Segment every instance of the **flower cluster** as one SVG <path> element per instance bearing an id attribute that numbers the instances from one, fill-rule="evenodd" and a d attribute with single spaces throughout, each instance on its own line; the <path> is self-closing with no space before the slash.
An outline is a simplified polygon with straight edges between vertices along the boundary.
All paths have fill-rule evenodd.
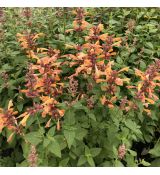
<path id="1" fill-rule="evenodd" d="M 135 93 L 135 99 L 137 99 L 141 101 L 146 108 L 143 110 L 146 111 L 150 116 L 151 112 L 149 109 L 147 109 L 150 104 L 154 104 L 159 98 L 155 93 L 155 89 L 160 86 L 160 83 L 157 81 L 160 81 L 160 60 L 156 60 L 155 63 L 151 64 L 147 69 L 145 72 L 143 72 L 137 69 L 135 69 L 135 75 L 139 77 L 140 77 L 141 81 L 137 81 L 139 82 L 135 85 L 137 86 L 128 86 L 129 89 L 133 89 L 132 88 L 136 90 Z"/>
<path id="2" fill-rule="evenodd" d="M 24 16 L 29 20 L 32 15 L 31 9 L 29 7 L 25 7 L 27 8 L 24 8 L 23 13 Z"/>
<path id="3" fill-rule="evenodd" d="M 4 22 L 4 14 L 3 7 L 0 7 L 0 23 Z"/>
<path id="4" fill-rule="evenodd" d="M 32 12 L 31 8 L 27 7 L 25 9 L 24 7 L 22 14 L 26 19 L 26 24 L 29 28 L 30 27 L 32 26 L 32 22 L 31 18 L 32 16 Z"/>
<path id="5" fill-rule="evenodd" d="M 12 100 L 10 100 L 8 104 L 8 105 L 7 109 L 4 109 L 0 108 L 0 131 L 1 133 L 2 129 L 6 127 L 8 129 L 12 131 L 12 132 L 8 138 L 8 140 L 6 141 L 10 142 L 14 134 L 14 133 L 21 134 L 22 134 L 21 131 L 20 125 L 18 123 L 18 116 L 17 118 L 18 111 L 15 111 L 14 109 Z"/>
<path id="6" fill-rule="evenodd" d="M 18 42 L 22 43 L 20 44 L 23 50 L 25 50 L 26 53 L 29 58 L 33 58 L 38 59 L 37 52 L 38 47 L 37 46 L 36 40 L 40 37 L 44 35 L 43 33 L 36 34 L 32 34 L 29 32 L 24 32 L 24 34 L 19 33 L 17 34 Z"/>
<path id="7" fill-rule="evenodd" d="M 103 34 L 104 27 L 103 24 L 100 24 L 96 26 L 92 26 L 89 30 L 89 31 L 86 29 L 89 33 L 88 32 L 88 36 L 84 36 L 85 38 L 85 43 L 82 45 L 71 45 L 67 44 L 66 46 L 68 46 L 65 48 L 71 48 L 76 50 L 76 54 L 69 54 L 62 56 L 64 57 L 68 57 L 71 59 L 70 66 L 71 67 L 77 65 L 78 65 L 77 69 L 75 70 L 75 74 L 71 75 L 74 76 L 78 76 L 79 72 L 80 73 L 91 75 L 94 77 L 95 77 L 96 72 L 97 68 L 104 72 L 105 68 L 105 61 L 110 59 L 112 57 L 110 56 L 116 55 L 116 52 L 113 51 L 113 47 L 116 46 L 120 46 L 121 40 L 121 38 L 113 38 L 113 36 L 109 36 L 107 32 Z"/>
<path id="8" fill-rule="evenodd" d="M 14 111 L 13 106 L 12 100 L 11 102 L 10 100 L 8 106 L 7 110 L 5 110 L 1 108 L 0 109 L 0 131 L 5 127 L 6 127 L 11 130 L 16 130 L 17 123 L 16 116 L 18 112 L 16 111 Z"/>
<path id="9" fill-rule="evenodd" d="M 86 20 L 85 22 L 85 15 L 87 14 L 84 10 L 83 8 L 76 8 L 75 12 L 74 10 L 73 13 L 74 14 L 76 15 L 74 22 L 73 20 L 73 28 L 75 29 L 72 29 L 66 30 L 66 34 L 67 33 L 72 31 L 81 32 L 87 28 L 89 24 Z"/>
<path id="10" fill-rule="evenodd" d="M 28 109 L 26 114 L 25 115 L 25 117 L 27 113 L 27 119 L 29 114 L 30 115 L 35 114 L 35 113 L 40 112 L 42 113 L 42 117 L 51 116 L 51 118 L 55 119 L 59 122 L 59 118 L 63 116 L 64 114 L 64 110 L 61 110 L 57 108 L 58 101 L 56 100 L 61 93 L 62 95 L 63 87 L 63 83 L 60 82 L 60 74 L 61 72 L 60 67 L 61 63 L 56 61 L 57 60 L 59 56 L 59 52 L 58 50 L 54 50 L 52 57 L 47 56 L 37 60 L 36 64 L 30 64 L 29 66 L 29 70 L 26 76 L 26 89 L 20 91 L 24 93 L 25 93 L 27 97 L 32 98 L 39 98 L 40 102 L 40 104 L 36 104 L 34 103 L 33 107 Z M 48 122 L 47 127 L 49 124 Z"/>
<path id="11" fill-rule="evenodd" d="M 138 100 L 139 98 L 142 102 L 146 102 L 147 101 L 152 104 L 153 103 L 151 99 L 156 100 L 158 100 L 158 97 L 154 94 L 154 90 L 156 86 L 160 86 L 160 83 L 157 82 L 157 80 L 160 81 L 160 60 L 157 60 L 155 63 L 149 66 L 145 73 L 144 73 L 141 71 L 136 69 L 135 72 L 136 75 L 140 77 L 142 81 L 138 83 L 137 90 L 138 90 L 137 95 L 136 93 Z M 148 99 L 151 98 L 150 100 Z"/>

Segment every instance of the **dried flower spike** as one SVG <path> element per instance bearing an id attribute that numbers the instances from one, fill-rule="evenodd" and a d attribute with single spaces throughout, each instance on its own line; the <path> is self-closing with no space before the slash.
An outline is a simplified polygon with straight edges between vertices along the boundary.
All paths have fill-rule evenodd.
<path id="1" fill-rule="evenodd" d="M 118 158 L 123 159 L 126 153 L 126 148 L 124 144 L 123 144 L 119 146 L 118 151 Z"/>
<path id="2" fill-rule="evenodd" d="M 30 154 L 29 152 L 28 158 L 28 162 L 30 167 L 37 167 L 38 153 L 37 155 L 36 147 L 33 145 L 31 145 Z"/>

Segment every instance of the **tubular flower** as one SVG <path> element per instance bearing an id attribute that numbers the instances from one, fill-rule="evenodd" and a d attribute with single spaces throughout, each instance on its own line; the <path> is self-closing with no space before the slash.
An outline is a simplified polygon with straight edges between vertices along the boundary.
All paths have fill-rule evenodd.
<path id="1" fill-rule="evenodd" d="M 71 54 L 65 55 L 61 57 L 70 57 L 68 58 L 72 61 L 69 63 L 70 67 L 79 65 L 78 66 L 75 71 L 75 74 L 71 75 L 73 76 L 77 76 L 81 73 L 91 75 L 95 78 L 97 77 L 97 74 L 100 70 L 101 72 L 105 71 L 105 64 L 104 62 L 106 58 L 103 54 L 105 52 L 105 55 L 107 51 L 105 51 L 104 50 L 102 46 L 101 46 L 99 41 L 98 40 L 95 44 L 87 43 L 83 44 L 81 47 L 81 51 L 75 54 L 76 55 Z M 112 54 L 113 49 L 109 51 L 111 52 L 108 54 L 115 55 L 114 53 Z"/>
<path id="2" fill-rule="evenodd" d="M 112 69 L 113 62 L 109 62 L 106 66 L 104 72 L 100 71 L 97 68 L 96 73 L 96 83 L 102 83 L 101 87 L 102 91 L 104 91 L 106 95 L 103 95 L 101 99 L 100 100 L 102 105 L 108 106 L 109 108 L 113 108 L 114 106 L 114 104 L 117 100 L 117 98 L 115 94 L 118 86 L 123 86 L 124 81 L 125 82 L 129 82 L 129 78 L 119 78 L 121 72 L 128 71 L 129 68 L 127 67 L 123 68 L 120 70 L 119 71 L 113 70 Z M 124 105 L 121 106 L 121 107 L 122 108 Z"/>
<path id="3" fill-rule="evenodd" d="M 115 94 L 116 90 L 116 86 L 123 86 L 124 81 L 125 82 L 129 82 L 129 78 L 119 78 L 120 73 L 126 71 L 128 71 L 129 67 L 122 68 L 122 69 L 118 71 L 114 70 L 112 70 L 113 61 L 107 64 L 105 68 L 105 72 L 99 71 L 97 68 L 96 76 L 97 74 L 96 79 L 96 81 L 97 83 L 106 82 L 107 84 L 108 85 L 102 88 L 107 92 L 112 95 Z M 101 76 L 105 76 L 105 79 L 100 78 Z"/>
<path id="4" fill-rule="evenodd" d="M 94 43 L 96 42 L 105 36 L 109 35 L 107 34 L 100 35 L 100 34 L 103 30 L 104 28 L 103 24 L 99 24 L 99 25 L 91 27 L 89 31 L 89 35 L 85 37 L 86 42 L 87 41 L 91 41 L 89 42 Z"/>
<path id="5" fill-rule="evenodd" d="M 18 113 L 18 111 L 14 111 L 13 106 L 12 100 L 10 100 L 8 104 L 8 106 L 7 110 L 5 110 L 1 108 L 0 109 L 0 130 L 1 132 L 3 128 L 6 127 L 10 130 L 16 131 L 18 125 L 17 123 L 16 116 Z"/>
<path id="6" fill-rule="evenodd" d="M 12 131 L 12 132 L 7 141 L 10 142 L 15 132 L 16 133 L 17 133 L 21 135 L 23 134 L 21 128 L 21 126 L 26 126 L 26 122 L 29 117 L 30 114 L 27 112 L 22 113 L 21 115 L 17 116 L 18 115 L 18 111 L 14 111 L 13 104 L 12 100 L 10 100 L 8 104 L 8 108 L 6 109 L 4 109 L 0 108 L 0 133 L 4 127 L 5 128 L 6 128 Z M 24 118 L 23 119 L 19 121 L 20 118 Z"/>
<path id="7" fill-rule="evenodd" d="M 87 28 L 89 24 L 86 20 L 85 22 L 85 15 L 87 14 L 84 10 L 83 8 L 76 8 L 75 12 L 74 10 L 73 13 L 74 14 L 76 15 L 74 22 L 73 20 L 73 29 L 70 29 L 66 30 L 66 34 L 67 33 L 72 31 L 81 32 Z"/>
<path id="8" fill-rule="evenodd" d="M 26 53 L 29 58 L 33 58 L 38 59 L 40 58 L 38 57 L 36 52 L 37 48 L 37 45 L 36 40 L 40 37 L 44 35 L 43 33 L 35 34 L 31 34 L 28 32 L 27 32 L 23 34 L 17 33 L 18 42 L 22 43 L 20 44 L 23 50 L 25 50 Z"/>
<path id="9" fill-rule="evenodd" d="M 140 77 L 141 81 L 139 82 L 138 83 L 136 87 L 135 87 L 137 91 L 136 94 L 136 98 L 142 101 L 147 106 L 149 104 L 153 104 L 159 99 L 154 92 L 155 92 L 155 88 L 158 86 L 160 86 L 160 83 L 156 82 L 159 81 L 160 81 L 160 62 L 158 59 L 154 64 L 150 65 L 147 70 L 143 73 L 143 72 L 137 69 L 135 69 L 135 75 Z"/>
<path id="10" fill-rule="evenodd" d="M 112 56 L 116 55 L 116 52 L 114 52 L 113 47 L 114 46 L 115 46 L 119 47 L 122 41 L 121 38 L 113 38 L 113 36 L 103 35 L 102 35 L 100 39 L 105 42 L 102 44 L 103 53 L 102 51 L 102 55 L 101 53 L 100 58 L 102 58 L 106 60 L 109 60 L 111 57 Z"/>
<path id="11" fill-rule="evenodd" d="M 0 132 L 4 129 L 2 128 L 6 128 L 12 131 L 12 132 L 9 137 L 8 136 L 7 142 L 9 142 L 13 139 L 12 138 L 15 133 L 22 134 L 20 126 L 18 123 L 18 118 L 20 117 L 17 117 L 18 111 L 14 111 L 13 104 L 12 100 L 10 100 L 8 104 L 8 108 L 6 109 L 4 109 L 0 108 Z"/>
<path id="12" fill-rule="evenodd" d="M 29 69 L 29 71 L 26 77 L 27 84 L 25 85 L 26 89 L 20 91 L 24 93 L 25 93 L 27 97 L 34 98 L 39 98 L 40 102 L 36 104 L 37 103 L 33 103 L 33 107 L 27 109 L 27 112 L 23 113 L 21 117 L 24 117 L 21 123 L 24 127 L 27 120 L 30 115 L 34 115 L 35 113 L 40 112 L 42 115 L 42 117 L 50 116 L 52 118 L 57 120 L 58 124 L 60 123 L 59 119 L 64 115 L 64 110 L 62 110 L 58 109 L 57 104 L 60 102 L 56 101 L 60 94 L 62 94 L 64 84 L 60 82 L 60 74 L 61 72 L 60 67 L 61 63 L 56 60 L 59 58 L 59 51 L 57 50 L 53 50 L 51 58 L 47 56 L 39 59 L 35 64 L 30 64 Z M 50 119 L 47 123 L 47 127 L 48 125 L 48 128 L 51 121 Z"/>
<path id="13" fill-rule="evenodd" d="M 29 21 L 29 19 L 32 15 L 31 8 L 26 7 L 26 8 L 23 9 L 23 14 Z"/>
<path id="14" fill-rule="evenodd" d="M 97 76 L 97 70 L 104 72 L 106 63 L 106 60 L 110 60 L 111 56 L 117 55 L 113 48 L 115 46 L 120 46 L 121 40 L 121 38 L 114 38 L 113 36 L 109 36 L 107 33 L 103 33 L 104 27 L 101 23 L 96 26 L 92 26 L 89 30 L 89 32 L 87 28 L 86 30 L 89 33 L 88 36 L 85 36 L 85 43 L 83 44 L 66 44 L 66 49 L 74 49 L 76 53 L 74 54 L 68 54 L 61 56 L 64 57 L 69 58 L 68 64 L 71 66 L 69 67 L 76 66 L 75 72 L 76 73 L 71 76 L 77 76 L 81 73 L 85 75 L 87 74 L 92 76 L 95 79 Z"/>

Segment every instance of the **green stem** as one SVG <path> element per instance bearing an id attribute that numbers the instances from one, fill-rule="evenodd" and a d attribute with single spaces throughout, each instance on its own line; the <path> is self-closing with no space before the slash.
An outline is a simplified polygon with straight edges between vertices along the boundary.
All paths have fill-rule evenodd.
<path id="1" fill-rule="evenodd" d="M 65 33 L 66 29 L 66 19 L 65 8 L 63 8 L 63 26 L 64 34 L 65 44 L 66 42 L 66 37 Z"/>

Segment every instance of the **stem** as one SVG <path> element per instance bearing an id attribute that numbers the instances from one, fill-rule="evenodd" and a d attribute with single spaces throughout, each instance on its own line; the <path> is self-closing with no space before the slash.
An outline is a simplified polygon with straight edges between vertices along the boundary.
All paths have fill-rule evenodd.
<path id="1" fill-rule="evenodd" d="M 65 44 L 66 42 L 66 37 L 65 33 L 66 29 L 66 21 L 65 8 L 63 8 L 63 24 L 64 34 Z"/>

